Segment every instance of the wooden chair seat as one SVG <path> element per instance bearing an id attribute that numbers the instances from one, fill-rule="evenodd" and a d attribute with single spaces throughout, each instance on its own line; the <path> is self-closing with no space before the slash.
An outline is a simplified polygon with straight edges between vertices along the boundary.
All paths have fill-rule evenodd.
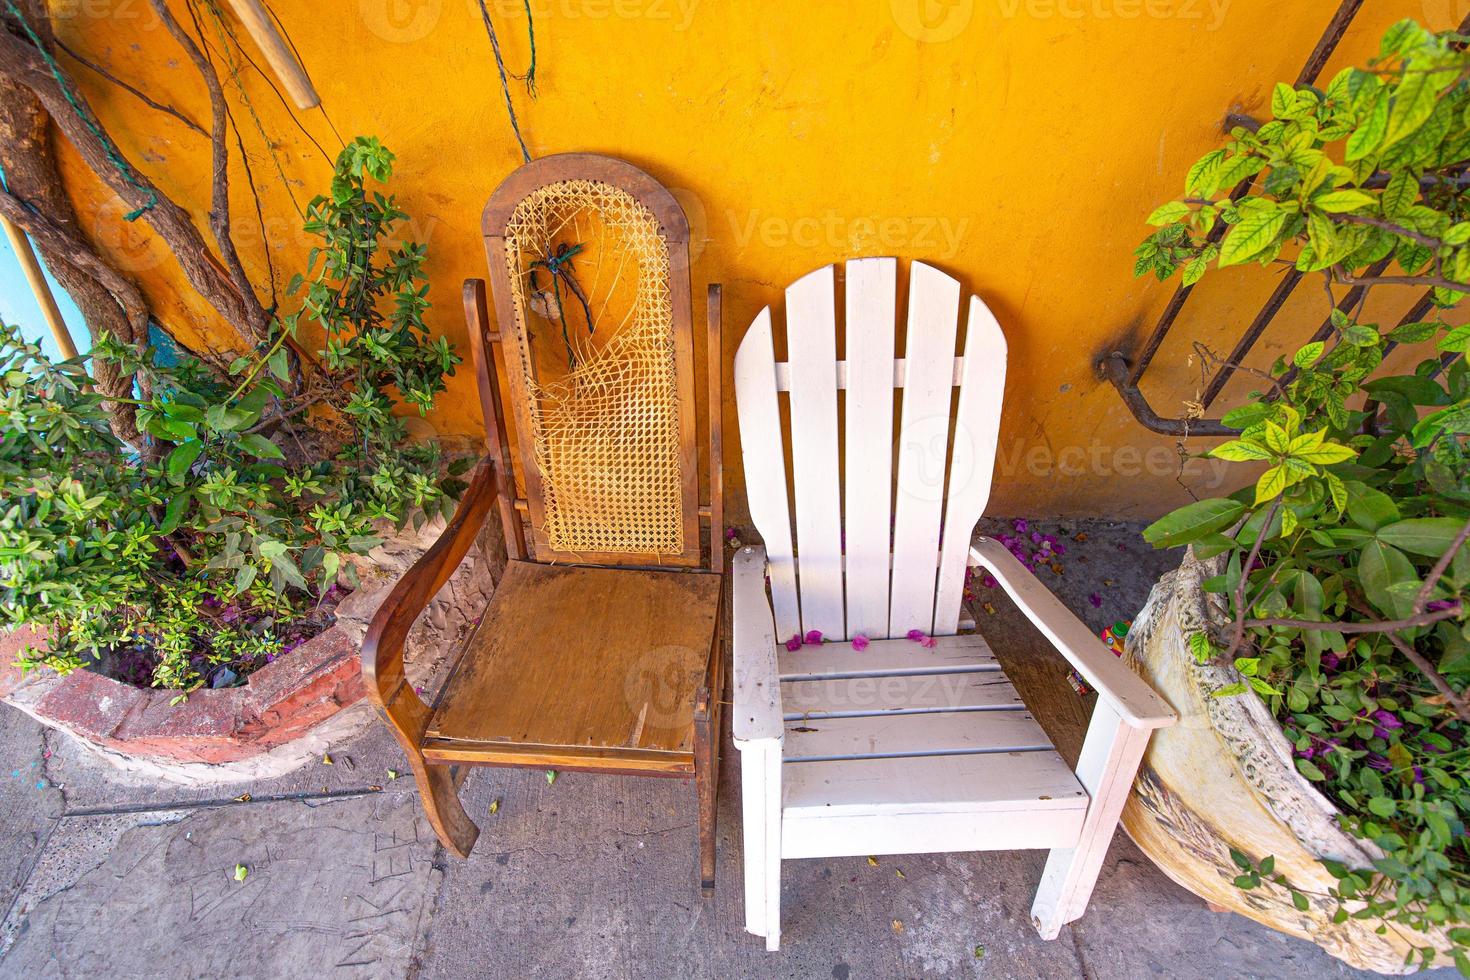
<path id="1" fill-rule="evenodd" d="M 687 776 L 694 772 L 694 721 L 698 691 L 718 690 L 717 645 L 722 591 L 720 574 L 544 564 L 511 560 L 477 631 L 470 638 L 429 722 L 423 744 L 425 758 L 440 762 L 637 772 Z"/>
<path id="2" fill-rule="evenodd" d="M 783 858 L 824 857 L 858 852 L 911 853 L 1064 846 L 1076 840 L 1088 803 L 1087 793 L 1024 704 L 982 637 L 973 634 L 937 637 L 933 649 L 905 639 L 873 641 L 860 654 L 843 642 L 779 653 L 778 664 L 785 727 L 782 782 Z"/>

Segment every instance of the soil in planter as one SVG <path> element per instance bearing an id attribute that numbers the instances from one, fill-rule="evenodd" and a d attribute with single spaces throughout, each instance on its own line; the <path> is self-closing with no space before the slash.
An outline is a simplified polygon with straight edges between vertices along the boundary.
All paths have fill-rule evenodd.
<path id="1" fill-rule="evenodd" d="M 211 599 L 206 601 L 206 615 L 223 625 L 242 627 L 251 632 L 263 632 L 268 628 L 281 642 L 278 651 L 251 656 L 240 656 L 213 651 L 207 641 L 207 622 L 201 622 L 199 650 L 190 657 L 190 664 L 208 688 L 221 688 L 244 684 L 250 674 L 323 632 L 335 622 L 335 610 L 348 591 L 334 585 L 318 604 L 310 607 L 301 615 L 282 622 L 273 622 L 262 613 L 244 612 L 236 605 Z M 151 688 L 161 656 L 148 645 L 139 644 L 105 650 L 95 660 L 84 663 L 84 669 L 135 687 Z"/>

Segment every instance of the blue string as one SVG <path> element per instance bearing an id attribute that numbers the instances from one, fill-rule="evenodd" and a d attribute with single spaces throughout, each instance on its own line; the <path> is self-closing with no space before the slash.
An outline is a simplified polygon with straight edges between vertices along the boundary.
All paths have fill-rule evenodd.
<path id="1" fill-rule="evenodd" d="M 148 202 L 124 216 L 127 221 L 132 222 L 154 207 L 158 200 L 157 192 L 137 179 L 132 168 L 105 132 L 97 125 L 78 99 L 58 63 L 45 47 L 23 14 L 11 0 L 5 0 L 7 9 L 18 21 L 46 64 L 64 97 L 90 131 L 100 142 L 109 161 L 127 182 L 139 190 L 148 193 Z"/>

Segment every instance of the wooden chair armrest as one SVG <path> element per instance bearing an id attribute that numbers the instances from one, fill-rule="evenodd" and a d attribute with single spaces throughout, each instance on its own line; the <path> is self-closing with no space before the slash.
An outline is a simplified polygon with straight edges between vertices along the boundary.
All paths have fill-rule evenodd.
<path id="1" fill-rule="evenodd" d="M 765 585 L 766 555 L 764 547 L 746 546 L 737 551 L 732 562 L 733 622 L 733 699 L 732 730 L 736 745 L 743 748 L 750 743 L 765 740 L 781 740 L 784 733 L 774 620 Z"/>
<path id="2" fill-rule="evenodd" d="M 1051 593 L 1003 544 L 982 536 L 970 550 L 970 564 L 986 567 L 1033 623 L 1126 723 L 1136 728 L 1151 729 L 1169 726 L 1178 720 L 1174 709 L 1124 663 L 1076 616 Z"/>
<path id="3" fill-rule="evenodd" d="M 429 720 L 429 710 L 407 682 L 403 659 L 404 644 L 411 626 L 437 592 L 452 575 L 476 539 L 497 496 L 496 474 L 493 459 L 487 455 L 476 465 L 454 515 L 441 536 L 402 576 L 372 618 L 363 642 L 361 660 L 368 696 L 402 732 L 420 738 Z"/>

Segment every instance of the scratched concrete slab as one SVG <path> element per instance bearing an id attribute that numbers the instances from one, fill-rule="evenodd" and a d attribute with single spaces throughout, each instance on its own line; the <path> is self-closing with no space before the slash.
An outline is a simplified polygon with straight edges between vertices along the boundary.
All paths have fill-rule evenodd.
<path id="1" fill-rule="evenodd" d="M 0 708 L 0 917 L 9 909 L 24 882 L 61 810 L 62 796 L 44 773 L 44 743 L 42 726 L 24 714 L 9 708 Z"/>
<path id="2" fill-rule="evenodd" d="M 0 974 L 16 977 L 87 976 L 128 977 L 300 977 L 324 975 L 379 978 L 408 977 L 439 880 L 434 841 L 412 797 L 379 795 L 315 803 L 285 802 L 188 811 L 179 810 L 67 818 L 54 833 L 0 933 Z M 232 876 L 237 862 L 250 868 L 244 882 Z"/>

